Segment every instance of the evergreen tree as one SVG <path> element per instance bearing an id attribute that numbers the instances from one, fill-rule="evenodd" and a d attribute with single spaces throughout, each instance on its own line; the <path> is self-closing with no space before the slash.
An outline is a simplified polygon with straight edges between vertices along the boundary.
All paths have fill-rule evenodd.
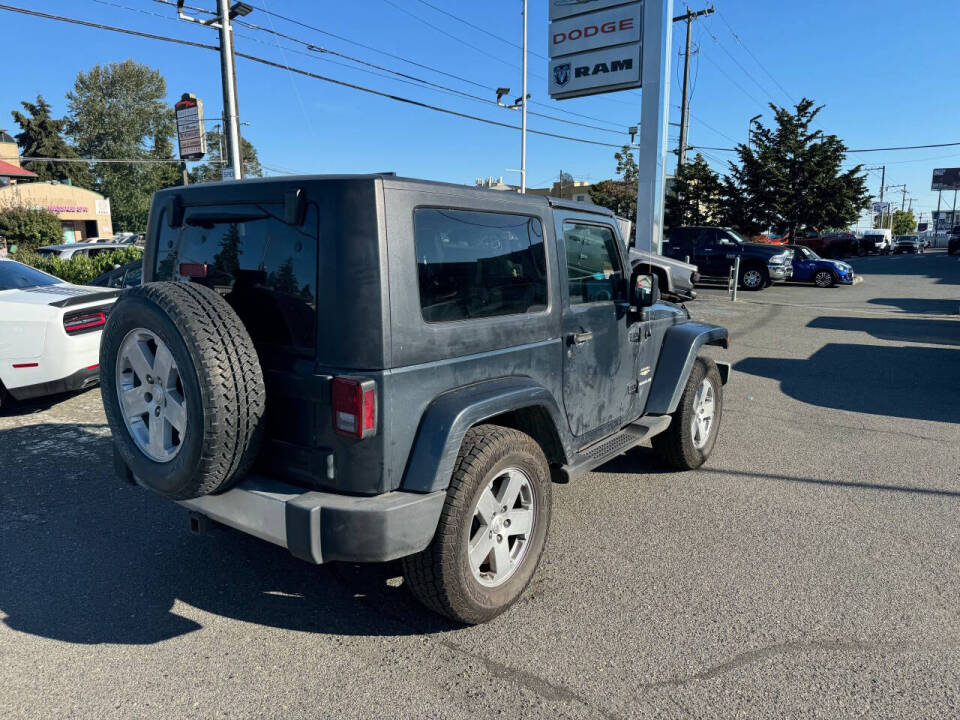
<path id="1" fill-rule="evenodd" d="M 20 101 L 26 114 L 15 110 L 11 113 L 15 122 L 20 126 L 21 132 L 14 136 L 23 157 L 79 158 L 78 153 L 62 136 L 66 120 L 51 117 L 51 105 L 39 94 L 34 102 Z M 42 161 L 24 161 L 22 167 L 37 174 L 40 181 L 57 181 L 92 189 L 94 183 L 89 166 L 83 163 Z"/>
<path id="2" fill-rule="evenodd" d="M 861 210 L 868 206 L 869 196 L 861 164 L 845 172 L 841 169 L 848 149 L 837 136 L 813 130 L 812 125 L 823 106 L 814 107 L 813 100 L 804 98 L 791 110 L 770 104 L 776 125 L 770 128 L 758 124 L 752 134 L 753 148 L 742 144 L 736 147 L 740 165 L 730 163 L 730 174 L 723 183 L 725 221 L 748 235 L 767 228 L 796 237 L 804 231 L 847 226 L 856 220 Z"/>
<path id="3" fill-rule="evenodd" d="M 592 201 L 596 204 L 610 209 L 619 216 L 627 218 L 636 224 L 637 204 L 637 187 L 638 169 L 630 146 L 626 145 L 616 153 L 618 179 L 605 180 L 592 185 L 589 191 Z"/>
<path id="4" fill-rule="evenodd" d="M 713 172 L 701 154 L 697 153 L 692 163 L 686 163 L 681 166 L 674 180 L 672 191 L 665 199 L 665 228 L 695 225 L 714 225 L 720 222 L 720 207 L 721 185 L 718 175 Z"/>

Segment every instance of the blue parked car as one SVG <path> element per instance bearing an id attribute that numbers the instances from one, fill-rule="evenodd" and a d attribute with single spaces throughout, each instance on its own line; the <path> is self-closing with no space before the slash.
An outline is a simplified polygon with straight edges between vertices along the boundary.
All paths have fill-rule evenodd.
<path id="1" fill-rule="evenodd" d="M 794 256 L 792 261 L 794 282 L 811 282 L 819 287 L 831 287 L 837 284 L 853 285 L 855 274 L 850 265 L 842 261 L 823 259 L 813 251 L 805 246 L 797 245 L 794 249 Z"/>

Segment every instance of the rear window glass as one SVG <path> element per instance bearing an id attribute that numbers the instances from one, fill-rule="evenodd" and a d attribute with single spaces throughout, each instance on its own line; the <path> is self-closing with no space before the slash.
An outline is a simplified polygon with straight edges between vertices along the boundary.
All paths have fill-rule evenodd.
<path id="1" fill-rule="evenodd" d="M 2 260 L 0 264 L 0 291 L 52 285 L 64 282 L 63 281 L 33 268 L 14 261 Z"/>
<path id="2" fill-rule="evenodd" d="M 283 222 L 283 206 L 279 204 L 207 206 L 186 209 L 182 228 L 170 228 L 163 224 L 156 260 L 156 280 L 190 281 L 206 285 L 224 296 L 243 321 L 255 344 L 276 346 L 312 355 L 315 347 L 317 316 L 317 215 L 315 206 L 309 204 L 303 226 L 295 227 Z"/>
<path id="3" fill-rule="evenodd" d="M 529 216 L 435 208 L 420 208 L 414 211 L 415 243 L 421 306 L 424 320 L 428 322 L 454 321 L 544 311 L 547 305 L 547 277 L 543 230 L 540 220 Z"/>

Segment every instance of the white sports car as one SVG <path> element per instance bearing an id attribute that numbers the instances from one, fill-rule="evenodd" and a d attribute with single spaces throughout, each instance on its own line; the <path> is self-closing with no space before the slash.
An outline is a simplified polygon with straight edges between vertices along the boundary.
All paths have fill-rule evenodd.
<path id="1" fill-rule="evenodd" d="M 85 388 L 97 383 L 99 378 L 99 347 L 103 326 L 119 291 L 73 285 L 33 268 L 12 260 L 0 259 L 0 405 L 10 396 L 17 400 Z"/>

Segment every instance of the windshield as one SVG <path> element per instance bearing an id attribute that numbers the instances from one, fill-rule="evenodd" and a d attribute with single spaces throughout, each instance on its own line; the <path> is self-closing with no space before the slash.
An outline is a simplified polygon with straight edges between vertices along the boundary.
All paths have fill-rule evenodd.
<path id="1" fill-rule="evenodd" d="M 800 247 L 799 250 L 802 255 L 805 259 L 812 260 L 821 260 L 820 256 L 810 249 L 806 247 Z"/>
<path id="2" fill-rule="evenodd" d="M 915 236 L 904 236 L 899 239 L 899 242 L 910 243 L 914 243 L 918 241 L 918 238 Z"/>
<path id="3" fill-rule="evenodd" d="M 52 285 L 61 283 L 64 281 L 33 268 L 14 261 L 0 261 L 0 291 Z"/>
<path id="4" fill-rule="evenodd" d="M 748 242 L 740 234 L 735 231 L 727 228 L 724 232 L 725 232 L 727 238 L 739 244 L 742 244 Z"/>

